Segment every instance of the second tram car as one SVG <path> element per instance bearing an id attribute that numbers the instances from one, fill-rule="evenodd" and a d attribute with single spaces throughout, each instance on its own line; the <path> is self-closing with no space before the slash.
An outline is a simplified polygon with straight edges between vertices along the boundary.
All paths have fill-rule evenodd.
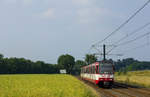
<path id="1" fill-rule="evenodd" d="M 114 65 L 112 63 L 100 62 L 96 62 L 87 66 L 82 67 L 81 70 L 81 75 L 80 75 L 82 79 L 87 80 L 98 85 L 103 87 L 104 86 L 110 86 L 110 88 L 113 84 L 114 80 Z"/>

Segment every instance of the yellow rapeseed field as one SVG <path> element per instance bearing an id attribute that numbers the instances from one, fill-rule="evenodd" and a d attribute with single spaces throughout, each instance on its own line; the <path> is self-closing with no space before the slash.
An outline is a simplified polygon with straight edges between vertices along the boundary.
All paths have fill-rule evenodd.
<path id="1" fill-rule="evenodd" d="M 95 93 L 94 93 L 81 82 L 74 77 L 69 75 L 50 75 L 46 74 L 40 75 L 41 74 L 37 75 L 0 75 L 0 97 L 95 97 Z"/>
<path id="2" fill-rule="evenodd" d="M 147 87 L 150 87 L 150 71 L 146 70 L 144 71 L 139 71 L 129 72 L 125 75 L 122 75 L 124 74 L 118 75 L 116 73 L 115 80 L 118 81 L 119 81 L 127 83 L 139 85 Z"/>

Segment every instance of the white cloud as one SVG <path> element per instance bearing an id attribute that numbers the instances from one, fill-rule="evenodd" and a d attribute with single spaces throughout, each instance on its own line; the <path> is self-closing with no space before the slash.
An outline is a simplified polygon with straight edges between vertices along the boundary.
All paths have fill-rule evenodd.
<path id="1" fill-rule="evenodd" d="M 48 19 L 56 17 L 55 16 L 55 9 L 53 8 L 48 8 L 48 9 L 40 14 L 40 17 L 43 18 Z"/>

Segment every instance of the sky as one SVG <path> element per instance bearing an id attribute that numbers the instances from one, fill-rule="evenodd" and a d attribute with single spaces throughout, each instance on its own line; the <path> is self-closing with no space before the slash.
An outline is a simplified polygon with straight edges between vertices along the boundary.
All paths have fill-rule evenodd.
<path id="1" fill-rule="evenodd" d="M 6 57 L 16 57 L 21 58 L 23 57 L 35 61 L 39 60 L 44 61 L 48 63 L 56 63 L 59 56 L 63 54 L 70 54 L 76 58 L 76 60 L 80 59 L 83 60 L 86 53 L 96 53 L 97 51 L 93 49 L 89 51 L 91 45 L 103 39 L 120 25 L 126 20 L 138 9 L 148 0 L 0 0 L 0 52 Z M 149 40 L 150 35 L 147 36 L 134 42 L 127 45 L 124 45 L 115 49 L 110 53 L 115 54 L 123 54 L 123 56 L 107 56 L 107 58 L 118 59 L 132 57 L 139 60 L 148 61 L 150 60 L 150 53 L 149 51 L 150 47 L 149 43 L 150 39 Z M 124 27 L 107 40 L 101 44 L 111 45 L 115 43 L 114 42 L 127 35 L 136 29 L 149 22 L 150 22 L 150 12 L 149 14 L 150 7 L 150 3 L 134 18 Z M 135 38 L 141 35 L 150 31 L 150 25 L 148 27 L 128 38 L 123 41 L 127 41 Z M 106 46 L 107 50 L 111 49 L 111 46 Z M 136 47 L 140 47 L 139 49 L 135 49 Z M 99 49 L 102 50 L 102 48 Z"/>

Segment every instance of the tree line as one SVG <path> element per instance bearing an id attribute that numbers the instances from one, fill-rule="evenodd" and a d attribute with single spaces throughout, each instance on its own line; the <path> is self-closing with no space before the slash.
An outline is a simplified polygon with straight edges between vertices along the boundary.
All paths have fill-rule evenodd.
<path id="1" fill-rule="evenodd" d="M 23 58 L 4 58 L 4 57 L 1 53 L 0 55 L 0 74 L 54 74 L 59 73 L 60 69 L 66 69 L 67 73 L 70 74 L 79 75 L 80 73 L 80 68 L 83 66 L 93 63 L 97 61 L 97 57 L 95 55 L 89 54 L 85 55 L 85 59 L 83 60 L 75 60 L 75 58 L 69 54 L 61 55 L 58 57 L 57 64 L 52 64 L 46 63 L 42 61 L 38 61 L 34 62 L 30 60 Z M 115 70 L 118 71 L 128 71 L 141 70 L 150 69 L 150 62 L 143 62 L 136 60 L 132 58 L 129 58 L 125 59 L 114 61 L 112 59 L 106 60 L 108 61 L 115 64 Z"/>
<path id="2" fill-rule="evenodd" d="M 58 73 L 58 70 L 57 65 L 45 63 L 42 61 L 33 62 L 33 61 L 22 58 L 4 58 L 3 55 L 1 55 L 0 60 L 0 74 L 34 74 L 49 73 Z"/>
<path id="3" fill-rule="evenodd" d="M 115 63 L 115 65 L 116 71 L 125 72 L 130 71 L 145 70 L 150 70 L 150 62 L 148 61 L 140 61 L 136 60 L 133 58 L 125 58 L 127 59 L 117 60 Z"/>
<path id="4" fill-rule="evenodd" d="M 60 69 L 66 69 L 67 73 L 70 74 L 79 74 L 80 72 L 80 70 L 81 66 L 86 65 L 88 64 L 84 61 L 80 60 L 75 61 L 75 58 L 72 56 L 68 54 L 59 56 L 57 64 L 52 64 L 46 63 L 42 61 L 38 61 L 34 62 L 30 60 L 23 58 L 18 58 L 14 57 L 10 58 L 4 58 L 4 57 L 1 53 L 0 56 L 0 74 L 54 74 L 59 73 Z M 88 60 L 89 56 L 85 59 Z M 92 62 L 96 61 L 96 59 L 93 61 Z M 93 57 L 92 55 L 91 57 Z"/>

